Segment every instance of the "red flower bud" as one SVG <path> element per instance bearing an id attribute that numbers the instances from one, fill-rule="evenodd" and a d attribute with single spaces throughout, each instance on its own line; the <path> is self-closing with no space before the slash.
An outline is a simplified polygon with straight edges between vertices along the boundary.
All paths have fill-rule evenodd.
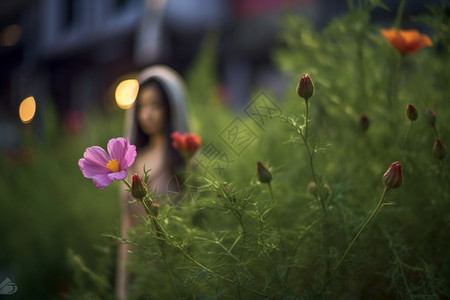
<path id="1" fill-rule="evenodd" d="M 259 161 L 257 163 L 257 176 L 258 180 L 262 183 L 270 183 L 271 179 L 272 181 L 272 176 L 268 169 Z"/>
<path id="2" fill-rule="evenodd" d="M 143 181 L 140 175 L 136 174 L 134 174 L 132 178 L 131 192 L 132 196 L 138 199 L 142 199 L 143 198 L 147 195 L 148 191 L 146 184 Z"/>
<path id="3" fill-rule="evenodd" d="M 406 112 L 409 120 L 414 121 L 418 118 L 418 112 L 414 105 L 410 104 L 408 104 Z"/>
<path id="4" fill-rule="evenodd" d="M 443 160 L 446 154 L 446 150 L 441 140 L 437 138 L 436 137 L 435 142 L 433 148 L 433 156 L 438 159 L 441 160 Z"/>
<path id="5" fill-rule="evenodd" d="M 384 175 L 382 180 L 384 184 L 387 188 L 395 188 L 399 187 L 402 183 L 402 168 L 401 164 L 397 161 L 391 164 L 391 165 Z"/>
<path id="6" fill-rule="evenodd" d="M 309 98 L 313 96 L 314 92 L 314 86 L 313 82 L 308 74 L 303 74 L 300 79 L 296 90 L 299 97 L 304 98 L 307 102 Z"/>

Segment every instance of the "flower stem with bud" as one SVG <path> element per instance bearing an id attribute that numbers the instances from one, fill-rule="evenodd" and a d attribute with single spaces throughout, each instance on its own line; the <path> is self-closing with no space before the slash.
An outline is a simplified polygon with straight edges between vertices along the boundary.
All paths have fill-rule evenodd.
<path id="1" fill-rule="evenodd" d="M 397 161 L 393 163 L 385 173 L 382 178 L 382 181 L 385 187 L 383 192 L 375 208 L 356 234 L 344 252 L 333 271 L 326 281 L 319 293 L 318 296 L 322 295 L 326 288 L 333 279 L 345 259 L 359 237 L 378 212 L 383 206 L 383 202 L 387 193 L 389 189 L 397 188 L 401 186 L 403 180 L 402 177 L 402 165 Z"/>
<path id="2" fill-rule="evenodd" d="M 372 220 L 377 213 L 380 209 L 382 207 L 383 201 L 389 188 L 386 186 L 378 203 L 376 207 L 372 212 L 371 214 L 365 222 L 361 227 L 348 246 L 331 274 L 320 291 L 318 295 L 320 296 L 325 290 L 326 288 L 333 279 L 345 259 L 357 240 L 361 234 Z"/>

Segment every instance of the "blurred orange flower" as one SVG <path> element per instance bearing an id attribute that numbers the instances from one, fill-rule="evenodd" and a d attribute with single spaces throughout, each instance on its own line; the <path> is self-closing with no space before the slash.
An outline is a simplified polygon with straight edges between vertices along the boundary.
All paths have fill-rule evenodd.
<path id="1" fill-rule="evenodd" d="M 403 53 L 414 53 L 426 46 L 433 46 L 432 42 L 428 35 L 422 34 L 415 29 L 411 30 L 384 29 L 382 29 L 381 32 L 386 39 L 394 48 Z"/>
<path id="2" fill-rule="evenodd" d="M 201 138 L 197 135 L 193 133 L 187 133 L 182 135 L 181 136 L 179 132 L 174 132 L 171 134 L 172 142 L 172 146 L 177 150 L 187 159 L 191 158 L 195 153 L 201 145 Z"/>

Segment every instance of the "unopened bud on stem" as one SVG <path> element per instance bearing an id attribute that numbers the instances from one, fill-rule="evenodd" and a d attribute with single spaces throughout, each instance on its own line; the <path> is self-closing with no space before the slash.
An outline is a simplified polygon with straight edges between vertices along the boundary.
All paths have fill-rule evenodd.
<path id="1" fill-rule="evenodd" d="M 391 165 L 384 175 L 382 180 L 384 184 L 387 188 L 396 188 L 402 185 L 402 168 L 401 164 L 397 161 L 391 164 Z"/>
<path id="2" fill-rule="evenodd" d="M 406 112 L 407 114 L 408 119 L 411 121 L 415 121 L 418 117 L 418 112 L 414 105 L 410 104 L 408 104 Z"/>
<path id="3" fill-rule="evenodd" d="M 148 191 L 146 184 L 143 181 L 140 175 L 136 174 L 134 174 L 132 178 L 131 192 L 132 196 L 138 199 L 142 199 L 143 198 L 147 195 Z"/>
<path id="4" fill-rule="evenodd" d="M 445 147 L 440 139 L 436 138 L 435 141 L 433 148 L 433 156 L 438 159 L 441 160 L 443 160 L 446 155 L 446 151 Z"/>
<path id="5" fill-rule="evenodd" d="M 257 176 L 258 180 L 262 183 L 270 183 L 271 179 L 272 181 L 272 176 L 268 169 L 259 161 L 257 163 Z"/>
<path id="6" fill-rule="evenodd" d="M 307 102 L 309 98 L 313 96 L 314 92 L 314 84 L 309 75 L 304 73 L 301 77 L 297 86 L 297 93 L 299 97 L 304 98 Z"/>

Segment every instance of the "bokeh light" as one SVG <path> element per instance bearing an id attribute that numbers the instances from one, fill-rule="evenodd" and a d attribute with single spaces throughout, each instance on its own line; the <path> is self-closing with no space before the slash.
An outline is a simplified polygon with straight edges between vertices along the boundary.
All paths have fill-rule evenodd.
<path id="1" fill-rule="evenodd" d="M 131 107 L 136 99 L 138 92 L 139 88 L 139 84 L 137 80 L 133 79 L 128 79 L 119 83 L 116 88 L 115 93 L 115 97 L 117 105 L 122 109 L 127 109 Z"/>
<path id="2" fill-rule="evenodd" d="M 0 36 L 0 45 L 3 46 L 12 46 L 16 44 L 19 41 L 22 34 L 22 30 L 20 25 L 19 25 L 13 24 L 15 25 L 10 25 L 6 27 L 1 31 Z"/>
<path id="3" fill-rule="evenodd" d="M 19 114 L 21 121 L 25 124 L 31 122 L 35 114 L 36 108 L 36 103 L 34 97 L 30 96 L 31 97 L 28 97 L 22 101 L 19 107 Z"/>

